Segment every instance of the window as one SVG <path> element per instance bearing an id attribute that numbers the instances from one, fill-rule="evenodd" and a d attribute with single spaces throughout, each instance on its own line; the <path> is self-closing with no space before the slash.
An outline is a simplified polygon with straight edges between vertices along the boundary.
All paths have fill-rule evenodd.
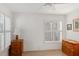
<path id="1" fill-rule="evenodd" d="M 45 24 L 45 41 L 56 41 L 55 38 L 56 40 L 55 35 L 55 30 L 57 30 L 57 24 L 56 23 L 48 22 L 46 23 Z"/>
<path id="2" fill-rule="evenodd" d="M 44 25 L 45 29 L 44 27 L 45 31 L 45 41 L 60 41 L 60 40 L 62 37 L 62 22 L 61 21 L 59 22 L 47 22 L 44 24 L 45 26 Z"/>
<path id="3" fill-rule="evenodd" d="M 8 47 L 10 45 L 11 35 L 11 21 L 9 17 L 5 16 L 2 14 L 0 16 L 0 50 L 4 50 L 4 48 Z"/>

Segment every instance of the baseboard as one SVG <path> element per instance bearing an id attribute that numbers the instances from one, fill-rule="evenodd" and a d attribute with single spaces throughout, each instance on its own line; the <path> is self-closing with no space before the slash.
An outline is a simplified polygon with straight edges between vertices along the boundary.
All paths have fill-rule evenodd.
<path id="1" fill-rule="evenodd" d="M 22 51 L 25 52 L 33 52 L 44 51 L 53 51 L 51 50 L 56 51 L 56 50 L 60 51 L 62 49 L 49 49 L 47 50 L 39 50 L 27 51 Z"/>

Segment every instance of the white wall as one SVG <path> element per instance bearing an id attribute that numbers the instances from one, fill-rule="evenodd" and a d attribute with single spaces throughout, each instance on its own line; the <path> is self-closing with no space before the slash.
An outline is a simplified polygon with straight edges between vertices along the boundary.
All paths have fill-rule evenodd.
<path id="1" fill-rule="evenodd" d="M 72 24 L 73 27 L 73 19 L 78 18 L 79 18 L 79 9 L 78 9 L 74 11 L 73 11 L 67 15 L 67 24 Z M 72 26 L 72 30 L 68 31 L 66 29 L 66 38 L 69 39 L 75 40 L 79 40 L 79 32 L 73 32 L 73 28 Z"/>
<path id="2" fill-rule="evenodd" d="M 0 4 L 0 13 L 4 13 L 3 14 L 8 16 L 11 17 L 12 17 L 12 15 L 11 11 L 2 4 Z"/>
<path id="3" fill-rule="evenodd" d="M 20 33 L 22 34 L 20 35 L 24 37 L 22 37 L 24 40 L 24 51 L 40 50 L 54 49 L 60 49 L 61 47 L 61 43 L 59 42 L 52 42 L 48 43 L 44 42 L 44 24 L 42 24 L 46 21 L 60 21 L 61 19 L 61 21 L 65 20 L 65 16 L 59 15 L 52 15 L 38 14 L 29 14 L 23 13 L 25 14 L 20 13 L 16 13 L 18 14 L 15 14 L 15 18 L 16 22 L 15 32 Z M 62 35 L 65 36 L 65 34 Z"/>
<path id="4" fill-rule="evenodd" d="M 10 17 L 11 18 L 12 18 L 12 14 L 8 8 L 7 8 L 2 4 L 0 4 L 0 14 L 3 14 Z M 4 51 L 0 51 L 0 56 L 2 56 L 6 55 L 4 56 L 8 55 L 8 46 L 5 50 L 4 48 Z"/>

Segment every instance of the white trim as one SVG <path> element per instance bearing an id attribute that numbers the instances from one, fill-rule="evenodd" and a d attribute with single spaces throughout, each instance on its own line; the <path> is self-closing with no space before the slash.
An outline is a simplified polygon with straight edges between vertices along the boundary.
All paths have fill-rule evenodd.
<path id="1" fill-rule="evenodd" d="M 60 43 L 62 41 L 44 41 L 44 43 Z"/>

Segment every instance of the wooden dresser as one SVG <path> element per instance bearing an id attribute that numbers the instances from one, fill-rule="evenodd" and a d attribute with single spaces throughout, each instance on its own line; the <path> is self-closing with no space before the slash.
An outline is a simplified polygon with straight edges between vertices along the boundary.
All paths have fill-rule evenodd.
<path id="1" fill-rule="evenodd" d="M 9 48 L 9 56 L 21 56 L 23 51 L 23 39 L 21 39 L 15 40 L 17 39 L 13 40 L 12 39 L 11 44 Z"/>
<path id="2" fill-rule="evenodd" d="M 66 40 L 62 40 L 62 50 L 66 55 L 73 56 L 79 56 L 79 41 L 70 40 L 64 39 Z"/>

